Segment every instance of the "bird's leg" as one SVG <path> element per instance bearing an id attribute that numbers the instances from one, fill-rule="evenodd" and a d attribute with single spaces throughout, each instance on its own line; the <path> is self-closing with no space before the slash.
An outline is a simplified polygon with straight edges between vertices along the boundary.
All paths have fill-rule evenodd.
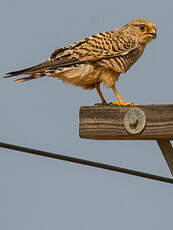
<path id="1" fill-rule="evenodd" d="M 104 98 L 102 93 L 100 89 L 100 83 L 96 83 L 98 84 L 95 84 L 95 87 L 101 99 L 102 103 L 98 103 L 94 105 L 100 106 L 104 105 L 108 105 L 105 99 Z"/>
<path id="2" fill-rule="evenodd" d="M 112 102 L 113 105 L 122 105 L 126 106 L 127 105 L 132 106 L 136 104 L 130 102 L 129 103 L 125 103 L 121 98 L 116 88 L 115 87 L 114 85 L 112 88 L 118 100 L 118 102 Z"/>

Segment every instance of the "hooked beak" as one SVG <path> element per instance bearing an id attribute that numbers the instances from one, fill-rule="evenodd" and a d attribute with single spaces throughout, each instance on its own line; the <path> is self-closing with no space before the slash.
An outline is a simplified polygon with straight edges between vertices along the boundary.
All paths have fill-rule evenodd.
<path id="1" fill-rule="evenodd" d="M 157 35 L 157 31 L 156 30 L 150 33 L 147 34 L 150 34 L 152 37 L 152 39 L 156 39 Z"/>

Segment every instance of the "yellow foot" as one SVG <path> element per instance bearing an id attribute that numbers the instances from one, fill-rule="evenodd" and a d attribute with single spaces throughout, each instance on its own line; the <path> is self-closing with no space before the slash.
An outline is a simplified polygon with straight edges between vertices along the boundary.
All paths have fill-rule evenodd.
<path id="1" fill-rule="evenodd" d="M 136 106 L 139 104 L 135 104 L 131 102 L 127 103 L 126 103 L 122 101 L 118 102 L 112 102 L 112 105 L 119 106 Z"/>

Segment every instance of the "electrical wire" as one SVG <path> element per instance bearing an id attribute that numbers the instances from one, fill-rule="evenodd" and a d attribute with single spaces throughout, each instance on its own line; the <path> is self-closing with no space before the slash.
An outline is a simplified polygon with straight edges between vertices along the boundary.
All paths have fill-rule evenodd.
<path id="1" fill-rule="evenodd" d="M 168 183 L 173 184 L 173 179 L 171 178 L 164 177 L 147 173 L 137 171 L 119 167 L 102 163 L 91 161 L 73 157 L 68 156 L 60 154 L 50 153 L 52 152 L 43 151 L 35 149 L 25 147 L 21 146 L 14 145 L 6 143 L 0 142 L 0 148 L 11 149 L 9 150 L 14 150 L 31 154 L 45 157 L 57 159 L 74 163 L 85 165 L 102 169 L 110 170 L 116 172 L 123 173 L 135 176 L 141 177 L 158 181 Z"/>

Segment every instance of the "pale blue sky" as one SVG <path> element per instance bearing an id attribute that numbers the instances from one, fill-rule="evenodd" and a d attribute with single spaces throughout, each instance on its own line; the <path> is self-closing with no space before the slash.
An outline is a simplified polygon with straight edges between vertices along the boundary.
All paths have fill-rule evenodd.
<path id="1" fill-rule="evenodd" d="M 49 229 L 102 230 L 113 229 L 152 230 L 172 229 L 173 186 L 172 185 L 112 172 L 40 157 L 32 156 L 22 153 L 0 149 L 0 229 L 7 230 L 45 230 Z M 1 78 L 7 72 L 34 65 L 46 60 L 54 49 L 64 46 L 94 33 L 111 30 L 139 17 L 151 20 L 158 26 L 158 37 L 147 47 L 143 56 L 132 69 L 120 77 L 118 88 L 122 97 L 126 101 L 132 101 L 139 104 L 171 104 L 173 96 L 172 86 L 173 82 L 172 71 L 173 49 L 172 45 L 173 31 L 172 27 L 173 17 L 173 5 L 172 1 L 137 0 L 125 1 L 112 0 L 108 1 L 56 0 L 43 1 L 39 0 L 1 0 L 0 7 L 0 26 L 1 30 L 0 55 L 0 72 Z M 78 134 L 79 108 L 83 105 L 92 105 L 99 101 L 96 91 L 85 91 L 79 88 L 65 84 L 58 80 L 45 78 L 23 84 L 15 83 L 10 79 L 0 79 L 0 141 L 45 150 L 133 169 L 164 176 L 170 176 L 167 166 L 155 142 L 143 141 L 96 141 L 80 139 Z M 112 91 L 103 87 L 103 92 L 106 98 L 111 102 L 114 98 Z"/>

